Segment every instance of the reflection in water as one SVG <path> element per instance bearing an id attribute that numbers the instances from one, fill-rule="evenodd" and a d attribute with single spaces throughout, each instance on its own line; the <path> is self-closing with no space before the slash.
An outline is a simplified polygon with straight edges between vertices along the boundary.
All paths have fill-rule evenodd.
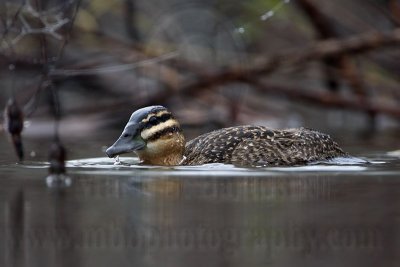
<path id="1" fill-rule="evenodd" d="M 10 264 L 10 266 L 18 266 L 23 264 L 25 256 L 24 253 L 23 245 L 20 241 L 24 239 L 24 192 L 18 189 L 12 199 L 8 203 L 7 201 L 4 210 L 4 225 L 6 230 L 4 234 L 4 240 L 9 241 L 5 249 L 5 262 Z"/>
<path id="2" fill-rule="evenodd" d="M 315 167 L 303 169 L 234 169 L 230 167 L 212 166 L 208 172 L 201 169 L 161 168 L 114 166 L 112 160 L 106 164 L 82 164 L 68 169 L 73 183 L 68 187 L 47 187 L 44 180 L 47 170 L 35 164 L 20 166 L 2 166 L 4 175 L 0 182 L 2 238 L 0 242 L 0 266 L 159 266 L 161 261 L 163 266 L 196 265 L 201 266 L 213 264 L 235 266 L 322 266 L 389 266 L 399 260 L 397 253 L 400 239 L 398 221 L 400 214 L 399 160 L 393 159 L 383 159 L 389 163 L 366 166 L 355 166 L 332 169 Z"/>
<path id="3" fill-rule="evenodd" d="M 72 182 L 72 179 L 68 176 L 64 174 L 51 174 L 46 177 L 46 185 L 50 188 L 58 188 L 67 187 L 71 186 Z"/>
<path id="4" fill-rule="evenodd" d="M 271 177 L 266 179 L 262 177 L 241 177 L 234 179 L 227 177 L 207 178 L 197 179 L 190 181 L 183 180 L 174 176 L 166 180 L 153 179 L 146 177 L 141 178 L 139 177 L 132 178 L 128 188 L 135 190 L 142 194 L 153 197 L 173 197 L 181 199 L 204 199 L 208 201 L 214 200 L 219 201 L 244 202 L 275 201 L 288 200 L 323 199 L 332 197 L 327 179 L 323 178 L 319 179 L 305 177 L 301 179 L 294 179 L 286 177 Z M 122 194 L 128 194 L 129 190 L 125 190 Z"/>

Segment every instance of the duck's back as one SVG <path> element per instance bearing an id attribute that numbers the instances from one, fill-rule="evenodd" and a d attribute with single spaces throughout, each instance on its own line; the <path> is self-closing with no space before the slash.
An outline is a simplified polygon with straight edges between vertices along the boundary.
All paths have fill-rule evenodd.
<path id="1" fill-rule="evenodd" d="M 204 134 L 188 142 L 185 149 L 185 158 L 183 165 L 197 165 L 209 163 L 220 163 L 233 164 L 245 166 L 259 166 L 294 165 L 346 155 L 338 145 L 328 135 L 312 130 L 303 128 L 280 130 L 272 130 L 268 128 L 260 126 L 238 126 L 218 130 Z"/>

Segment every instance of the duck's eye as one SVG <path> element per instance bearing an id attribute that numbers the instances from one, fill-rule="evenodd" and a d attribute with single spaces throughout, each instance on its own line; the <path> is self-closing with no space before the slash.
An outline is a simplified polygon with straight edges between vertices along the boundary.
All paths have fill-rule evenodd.
<path id="1" fill-rule="evenodd" d="M 153 116 L 149 118 L 149 123 L 153 125 L 156 125 L 158 123 L 158 119 L 154 116 Z"/>
<path id="2" fill-rule="evenodd" d="M 122 136 L 125 138 L 132 136 L 131 135 L 127 133 L 126 133 Z"/>

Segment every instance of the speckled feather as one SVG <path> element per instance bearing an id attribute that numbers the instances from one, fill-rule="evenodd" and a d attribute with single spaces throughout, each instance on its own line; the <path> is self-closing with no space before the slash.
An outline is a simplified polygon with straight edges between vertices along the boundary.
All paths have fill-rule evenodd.
<path id="1" fill-rule="evenodd" d="M 268 128 L 260 126 L 240 126 L 221 129 L 208 133 L 202 135 L 188 142 L 185 149 L 185 159 L 181 165 L 197 165 L 209 163 L 222 163 L 239 165 L 244 166 L 265 166 L 288 165 L 301 165 L 309 162 L 347 155 L 328 135 L 312 130 L 304 128 L 280 130 L 272 130 Z"/>

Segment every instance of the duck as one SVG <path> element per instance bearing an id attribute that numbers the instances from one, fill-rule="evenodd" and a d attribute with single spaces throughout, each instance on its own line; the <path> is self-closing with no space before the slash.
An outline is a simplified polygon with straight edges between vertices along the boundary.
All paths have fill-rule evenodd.
<path id="1" fill-rule="evenodd" d="M 126 153 L 135 152 L 143 165 L 173 166 L 184 165 L 188 166 L 215 163 L 231 164 L 238 166 L 258 167 L 263 166 L 289 166 L 304 165 L 315 162 L 340 157 L 348 156 L 329 135 L 305 127 L 279 130 L 261 126 L 244 125 L 220 129 L 200 135 L 186 143 L 181 126 L 169 110 L 163 106 L 156 105 L 142 108 L 133 112 L 121 135 L 112 146 L 106 149 L 106 155 L 111 158 Z"/>

